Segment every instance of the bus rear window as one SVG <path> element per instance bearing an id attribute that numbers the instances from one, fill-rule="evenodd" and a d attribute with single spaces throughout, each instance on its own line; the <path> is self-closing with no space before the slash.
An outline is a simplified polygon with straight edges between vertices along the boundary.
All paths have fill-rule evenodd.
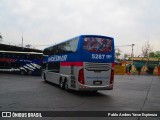
<path id="1" fill-rule="evenodd" d="M 84 49 L 90 52 L 111 52 L 112 50 L 112 40 L 107 38 L 93 37 L 85 37 L 84 40 L 83 49 Z"/>

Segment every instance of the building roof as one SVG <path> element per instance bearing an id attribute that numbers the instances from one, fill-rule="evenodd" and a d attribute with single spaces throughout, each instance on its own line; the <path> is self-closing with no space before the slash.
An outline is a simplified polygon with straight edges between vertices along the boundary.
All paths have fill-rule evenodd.
<path id="1" fill-rule="evenodd" d="M 11 45 L 1 44 L 0 45 L 0 50 L 7 51 L 13 51 L 26 52 L 36 52 L 41 53 L 42 51 L 43 50 L 34 49 L 21 47 Z"/>

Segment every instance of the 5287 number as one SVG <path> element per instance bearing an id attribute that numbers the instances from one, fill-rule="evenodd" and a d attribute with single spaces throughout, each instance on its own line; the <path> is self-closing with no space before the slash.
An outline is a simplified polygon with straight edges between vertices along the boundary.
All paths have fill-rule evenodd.
<path id="1" fill-rule="evenodd" d="M 100 59 L 101 60 L 106 59 L 110 59 L 112 56 L 111 55 L 99 54 L 92 54 L 92 59 Z"/>

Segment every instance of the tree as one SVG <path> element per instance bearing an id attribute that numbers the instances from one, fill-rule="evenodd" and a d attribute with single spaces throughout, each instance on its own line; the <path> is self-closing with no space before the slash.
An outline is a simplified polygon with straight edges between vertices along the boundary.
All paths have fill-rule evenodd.
<path id="1" fill-rule="evenodd" d="M 24 47 L 28 48 L 31 48 L 31 44 L 28 44 Z"/>
<path id="2" fill-rule="evenodd" d="M 150 53 L 152 49 L 150 43 L 149 45 L 149 41 L 148 41 L 146 42 L 145 43 L 145 44 L 142 48 L 142 53 L 144 57 L 149 57 L 149 53 Z"/>
<path id="3" fill-rule="evenodd" d="M 156 57 L 159 58 L 160 58 L 160 51 L 156 51 L 155 54 Z"/>
<path id="4" fill-rule="evenodd" d="M 124 59 L 126 60 L 128 58 L 128 54 L 124 54 Z"/>
<path id="5" fill-rule="evenodd" d="M 116 59 L 119 59 L 119 57 L 121 54 L 121 53 L 120 49 L 116 49 L 115 55 L 116 53 Z"/>
<path id="6" fill-rule="evenodd" d="M 160 58 L 160 51 L 153 52 L 153 51 L 149 53 L 149 57 L 158 58 Z"/>
<path id="7" fill-rule="evenodd" d="M 149 57 L 155 57 L 155 52 L 150 52 L 149 55 Z"/>

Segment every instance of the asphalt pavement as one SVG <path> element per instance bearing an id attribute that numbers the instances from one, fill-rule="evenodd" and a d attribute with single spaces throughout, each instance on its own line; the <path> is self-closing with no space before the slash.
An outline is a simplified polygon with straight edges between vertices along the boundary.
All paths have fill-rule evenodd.
<path id="1" fill-rule="evenodd" d="M 71 91 L 69 92 L 62 90 L 56 85 L 49 83 L 45 83 L 40 77 L 36 76 L 29 76 L 6 74 L 0 74 L 0 111 L 160 111 L 160 76 L 147 76 L 129 75 L 131 76 L 123 75 L 115 75 L 114 88 L 115 89 L 111 90 L 94 92 L 79 92 Z M 83 117 L 79 118 L 71 117 L 63 118 L 65 117 L 60 117 L 52 118 L 50 117 L 44 119 L 50 120 L 70 120 L 77 119 L 82 120 L 80 119 L 95 120 L 100 119 L 104 120 L 109 119 L 113 120 L 114 119 L 125 119 L 142 120 L 146 119 L 149 120 L 152 118 L 140 117 L 112 117 L 108 118 L 104 117 L 99 118 L 95 117 Z M 160 120 L 160 117 L 153 117 L 152 120 Z M 31 118 L 34 119 L 39 119 L 43 120 L 44 118 Z M 14 119 L 19 119 L 17 118 L 11 118 Z M 22 119 L 27 119 L 26 117 Z M 5 119 L 7 118 L 2 118 Z"/>

